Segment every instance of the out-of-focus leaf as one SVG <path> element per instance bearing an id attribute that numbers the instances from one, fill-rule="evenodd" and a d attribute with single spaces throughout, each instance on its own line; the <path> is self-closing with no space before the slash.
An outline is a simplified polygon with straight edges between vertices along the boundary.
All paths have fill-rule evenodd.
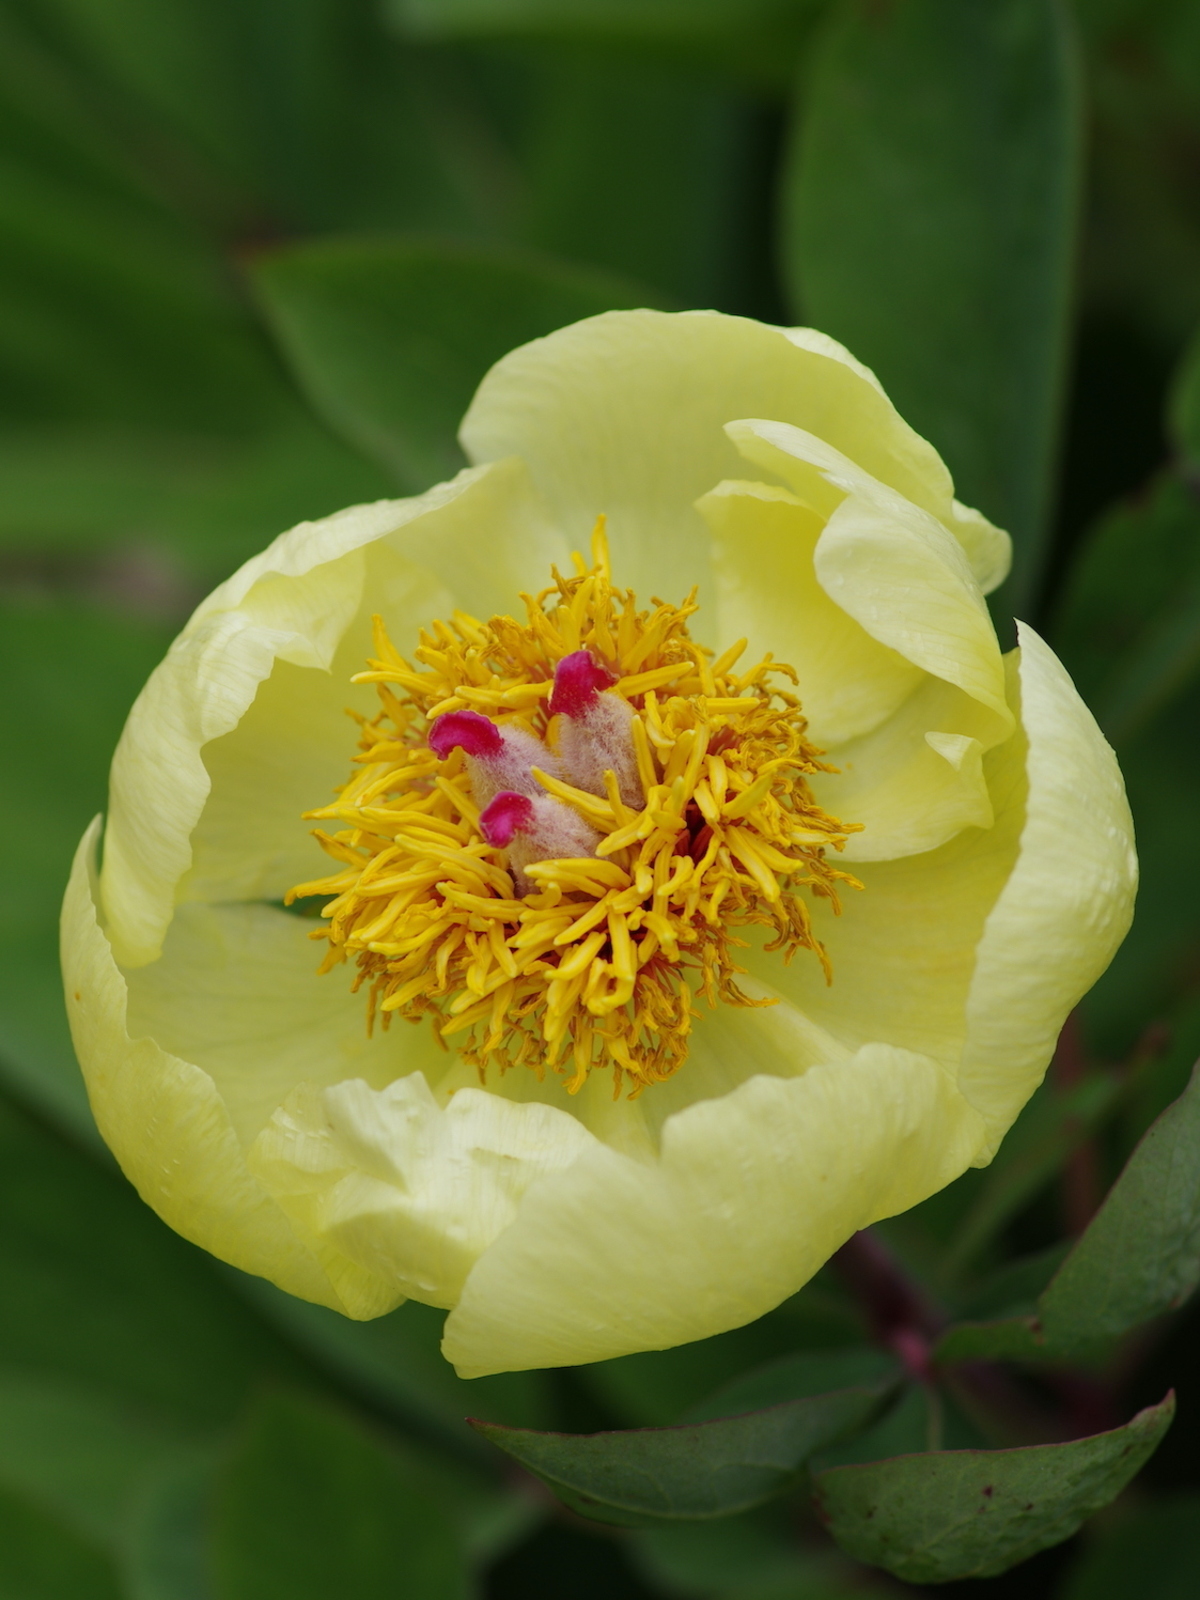
<path id="1" fill-rule="evenodd" d="M 254 1389 L 268 1379 L 315 1383 L 315 1375 L 228 1290 L 206 1257 L 165 1228 L 123 1180 L 9 1106 L 0 1105 L 0 1280 L 10 1286 L 0 1324 L 0 1369 L 23 1371 L 48 1383 L 85 1386 L 144 1415 L 148 1422 L 202 1434 L 217 1431 L 237 1415 Z"/>
<path id="2" fill-rule="evenodd" d="M 552 1403 L 545 1375 L 539 1372 L 504 1373 L 470 1381 L 460 1380 L 439 1351 L 444 1312 L 410 1301 L 391 1314 L 368 1322 L 353 1322 L 335 1312 L 297 1300 L 262 1280 L 236 1275 L 237 1287 L 285 1334 L 367 1400 L 381 1406 L 480 1460 L 493 1457 L 464 1423 L 468 1413 L 482 1411 L 490 1420 L 526 1427 L 543 1428 L 553 1423 Z"/>
<path id="3" fill-rule="evenodd" d="M 437 1503 L 404 1478 L 382 1444 L 341 1413 L 279 1395 L 261 1403 L 242 1442 L 219 1477 L 215 1496 L 214 1563 L 220 1600 L 333 1600 L 344 1595 L 364 1600 L 394 1600 L 397 1595 L 421 1596 L 421 1600 L 463 1600 L 469 1591 L 466 1564 L 452 1526 Z"/>
<path id="4" fill-rule="evenodd" d="M 831 1549 L 806 1549 L 796 1540 L 794 1508 L 785 1502 L 766 1506 L 737 1516 L 713 1521 L 666 1524 L 639 1530 L 629 1536 L 629 1550 L 657 1593 L 724 1600 L 847 1600 L 852 1593 L 862 1598 L 862 1572 Z"/>
<path id="5" fill-rule="evenodd" d="M 403 241 L 337 239 L 287 248 L 258 258 L 252 270 L 253 281 L 270 322 L 302 386 L 323 415 L 350 440 L 386 465 L 406 489 L 418 490 L 454 474 L 465 462 L 456 442 L 456 429 L 478 383 L 493 362 L 513 347 L 590 314 L 648 303 L 645 291 L 603 275 L 533 257 L 466 247 Z"/>
<path id="6" fill-rule="evenodd" d="M 762 143 L 754 108 L 715 75 L 673 69 L 661 60 L 641 60 L 580 45 L 534 57 L 517 146 L 528 193 L 520 233 L 524 243 L 562 258 L 589 262 L 651 286 L 651 292 L 687 306 L 731 308 L 765 299 L 773 308 L 776 292 L 754 233 L 769 221 L 760 215 Z"/>
<path id="7" fill-rule="evenodd" d="M 181 1433 L 139 1413 L 134 1406 L 88 1387 L 7 1368 L 0 1369 L 0 1486 L 37 1504 L 88 1540 L 114 1546 L 133 1500 L 150 1477 L 177 1448 Z"/>
<path id="8" fill-rule="evenodd" d="M 1177 372 L 1169 404 L 1169 417 L 1175 442 L 1188 460 L 1200 468 L 1200 334 L 1196 334 L 1189 346 Z"/>
<path id="9" fill-rule="evenodd" d="M 1181 1097 L 1160 1116 L 1139 1143 L 1105 1201 L 1038 1299 L 1036 1314 L 986 1323 L 965 1323 L 949 1330 L 938 1346 L 937 1359 L 950 1362 L 981 1357 L 1019 1359 L 1063 1359 L 1094 1348 L 1183 1303 L 1200 1283 L 1200 1068 Z"/>
<path id="10" fill-rule="evenodd" d="M 639 47 L 690 64 L 694 62 L 734 77 L 778 89 L 785 88 L 813 21 L 827 6 L 827 0 L 389 0 L 385 10 L 401 33 L 416 39 L 521 39 L 565 41 L 621 48 L 626 55 Z"/>
<path id="11" fill-rule="evenodd" d="M 105 804 L 108 762 L 130 703 L 169 641 L 168 630 L 79 604 L 22 604 L 0 601 L 0 676 L 9 688 L 0 699 L 0 837 L 5 841 L 0 897 L 0 1074 L 80 1136 L 96 1138 L 66 1026 L 57 957 L 59 908 L 74 849 L 90 817 Z"/>
<path id="12" fill-rule="evenodd" d="M 744 1373 L 800 1350 L 820 1352 L 840 1343 L 859 1344 L 865 1336 L 858 1312 L 817 1282 L 810 1285 L 770 1314 L 741 1328 L 669 1350 L 644 1352 L 579 1367 L 576 1374 L 611 1414 L 630 1427 L 667 1425 L 679 1421 L 688 1411 Z"/>
<path id="13" fill-rule="evenodd" d="M 866 1347 L 794 1353 L 737 1377 L 701 1402 L 689 1407 L 679 1420 L 686 1423 L 695 1423 L 757 1410 L 858 1385 L 875 1385 L 900 1378 L 894 1359 L 881 1350 Z"/>
<path id="14" fill-rule="evenodd" d="M 1110 740 L 1123 747 L 1193 681 L 1200 667 L 1200 493 L 1186 478 L 1171 472 L 1162 475 L 1141 501 L 1117 507 L 1100 522 L 1070 570 L 1051 636 Z"/>
<path id="15" fill-rule="evenodd" d="M 1080 100 L 1074 47 L 1065 7 L 1052 0 L 998 0 L 984 7 L 955 0 L 913 0 L 890 6 L 847 0 L 815 55 L 784 180 L 786 277 L 803 316 L 839 339 L 876 371 L 903 415 L 940 450 L 950 466 L 960 495 L 1013 533 L 1016 551 L 1008 604 L 1023 615 L 1036 595 L 1063 383 L 1080 166 Z"/>
<path id="16" fill-rule="evenodd" d="M 1173 1393 L 1157 1406 L 1145 1409 L 1122 1428 L 1068 1443 L 998 1451 L 936 1452 L 831 1469 L 816 1477 L 814 1495 L 819 1513 L 840 1546 L 857 1559 L 884 1568 L 908 1582 L 927 1583 L 994 1575 L 1071 1535 L 1086 1518 L 1113 1499 L 1148 1459 L 1172 1421 L 1175 1405 Z"/>
<path id="17" fill-rule="evenodd" d="M 542 1433 L 472 1421 L 477 1430 L 548 1484 L 569 1507 L 594 1520 L 625 1526 L 639 1526 L 658 1521 L 700 1519 L 730 1515 L 759 1504 L 795 1485 L 808 1456 L 867 1424 L 885 1402 L 891 1386 L 886 1382 L 792 1401 L 762 1411 L 679 1427 L 581 1435 Z"/>
<path id="18" fill-rule="evenodd" d="M 1135 1595 L 1141 1600 L 1192 1600 L 1200 1590 L 1200 1494 L 1177 1494 L 1160 1503 L 1140 1506 L 1097 1533 L 1069 1574 L 1058 1600 L 1126 1600 Z"/>
<path id="19" fill-rule="evenodd" d="M 1102 1206 L 1041 1297 L 1038 1313 L 1048 1345 L 1059 1350 L 1118 1335 L 1182 1303 L 1200 1285 L 1200 1072 L 1195 1072 L 1187 1090 L 1151 1127 L 1133 1153 Z"/>
<path id="20" fill-rule="evenodd" d="M 959 1222 L 940 1265 L 947 1279 L 951 1281 L 1057 1171 L 1066 1155 L 1089 1135 L 1115 1105 L 1122 1086 L 1118 1074 L 1097 1071 L 1076 1087 L 1062 1094 L 1047 1085 L 1028 1107 L 986 1175 L 973 1202 Z"/>
<path id="21" fill-rule="evenodd" d="M 131 1600 L 215 1600 L 209 1543 L 209 1521 L 213 1479 L 218 1459 L 215 1451 L 188 1451 L 163 1464 L 135 1505 L 126 1525 L 122 1554 L 122 1575 Z"/>
<path id="22" fill-rule="evenodd" d="M 15 1600 L 125 1600 L 111 1558 L 96 1545 L 18 1495 L 0 1490 L 0 1593 Z"/>
<path id="23" fill-rule="evenodd" d="M 1019 1257 L 998 1268 L 973 1287 L 962 1301 L 961 1310 L 966 1317 L 980 1318 L 1019 1314 L 1033 1310 L 1038 1297 L 1044 1290 L 1071 1247 L 1071 1241 L 1062 1241 L 1032 1255 Z"/>

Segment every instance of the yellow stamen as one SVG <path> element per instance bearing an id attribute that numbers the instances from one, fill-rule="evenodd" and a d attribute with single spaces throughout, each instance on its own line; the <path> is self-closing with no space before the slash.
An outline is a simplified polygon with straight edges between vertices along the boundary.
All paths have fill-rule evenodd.
<path id="1" fill-rule="evenodd" d="M 741 930 L 761 925 L 785 960 L 808 948 L 830 972 L 801 893 L 838 905 L 838 886 L 857 884 L 825 858 L 855 829 L 816 807 L 806 778 L 828 768 L 808 741 L 799 701 L 770 680 L 796 674 L 769 658 L 738 674 L 744 639 L 715 659 L 687 633 L 696 599 L 639 610 L 633 594 L 613 588 L 604 517 L 592 532 L 590 567 L 576 555 L 573 573 L 525 600 L 526 619 L 500 615 L 484 622 L 459 612 L 423 631 L 410 661 L 396 650 L 381 618 L 374 619 L 374 655 L 355 681 L 376 683 L 381 709 L 373 719 L 362 718 L 354 774 L 334 802 L 306 814 L 342 829 L 314 834 L 338 867 L 331 876 L 295 887 L 287 899 L 324 895 L 325 972 L 353 957 L 368 997 L 368 1022 L 426 1018 L 485 1076 L 489 1067 L 558 1071 L 573 1094 L 602 1065 L 633 1095 L 673 1074 L 686 1059 L 696 999 L 740 1006 L 758 1005 L 736 985 Z M 438 759 L 428 745 L 429 722 L 449 710 L 474 710 L 544 739 L 556 665 L 564 656 L 584 647 L 609 670 L 633 710 L 628 736 L 646 806 L 638 811 L 623 800 L 615 773 L 605 772 L 603 796 L 534 768 L 544 794 L 576 811 L 601 838 L 590 857 L 535 861 L 523 867 L 524 898 L 515 893 L 504 851 L 487 844 L 463 753 Z"/>

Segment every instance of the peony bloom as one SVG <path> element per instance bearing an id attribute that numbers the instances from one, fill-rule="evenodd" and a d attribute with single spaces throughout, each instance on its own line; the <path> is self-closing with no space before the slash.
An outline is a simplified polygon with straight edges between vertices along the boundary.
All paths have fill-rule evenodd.
<path id="1" fill-rule="evenodd" d="M 1065 1015 L 1108 963 L 1129 922 L 1136 875 L 1130 819 L 1116 762 L 1056 658 L 1031 630 L 1003 657 L 982 596 L 1005 576 L 1009 539 L 955 499 L 941 459 L 901 421 L 871 374 L 825 336 L 706 313 L 598 316 L 513 352 L 487 375 L 462 426 L 471 468 L 420 497 L 355 508 L 286 533 L 203 602 L 137 700 L 114 760 L 101 867 L 99 820 L 81 843 L 63 912 L 63 963 L 72 1028 L 99 1128 L 143 1197 L 172 1227 L 228 1262 L 357 1319 L 381 1315 L 409 1296 L 450 1310 L 443 1349 L 463 1374 L 583 1362 L 696 1339 L 751 1321 L 800 1287 L 853 1231 L 913 1205 L 992 1153 L 1043 1074 Z"/>

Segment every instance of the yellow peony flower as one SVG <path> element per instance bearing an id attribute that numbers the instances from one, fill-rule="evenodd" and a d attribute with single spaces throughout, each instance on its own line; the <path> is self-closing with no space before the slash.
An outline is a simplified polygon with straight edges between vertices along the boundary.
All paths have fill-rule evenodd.
<path id="1" fill-rule="evenodd" d="M 72 1028 L 99 1128 L 143 1197 L 172 1227 L 228 1262 L 357 1319 L 381 1315 L 409 1296 L 450 1310 L 443 1349 L 462 1374 L 585 1362 L 704 1337 L 755 1319 L 800 1287 L 847 1237 L 987 1161 L 1046 1069 L 1063 1018 L 1110 960 L 1130 918 L 1136 873 L 1130 818 L 1114 757 L 1053 654 L 1030 630 L 1002 657 L 983 598 L 1007 571 L 1009 539 L 958 501 L 938 455 L 902 422 L 869 372 L 825 336 L 706 313 L 599 316 L 511 353 L 485 378 L 461 430 L 472 467 L 420 497 L 355 508 L 286 533 L 203 602 L 137 700 L 115 757 L 101 870 L 98 820 L 81 843 L 63 910 L 63 963 Z"/>

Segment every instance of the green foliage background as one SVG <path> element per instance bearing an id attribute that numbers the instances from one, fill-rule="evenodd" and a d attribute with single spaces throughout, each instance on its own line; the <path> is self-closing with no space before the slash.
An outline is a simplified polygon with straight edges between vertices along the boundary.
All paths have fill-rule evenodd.
<path id="1" fill-rule="evenodd" d="M 1134 933 L 1071 1027 L 1053 1072 L 993 1164 L 878 1232 L 894 1263 L 959 1326 L 945 1336 L 942 1441 L 948 1447 L 1030 1446 L 1112 1430 L 1176 1383 L 1180 1416 L 1144 1475 L 1079 1537 L 973 1592 L 1075 1600 L 1167 1600 L 1200 1592 L 1200 1383 L 1195 1312 L 1158 1315 L 1195 1286 L 1200 1187 L 1192 1100 L 1182 1102 L 1053 1285 L 1062 1257 L 1152 1120 L 1184 1090 L 1200 1043 L 1200 126 L 1200 7 L 1190 0 L 692 0 L 2 0 L 0 15 L 0 1257 L 0 1600 L 321 1600 L 345 1597 L 687 1596 L 711 1600 L 820 1600 L 912 1590 L 950 1571 L 910 1561 L 898 1582 L 842 1552 L 877 1560 L 854 1506 L 900 1454 L 927 1450 L 935 1419 L 919 1386 L 823 1461 L 822 1504 L 843 1550 L 824 1533 L 799 1476 L 779 1468 L 780 1499 L 727 1518 L 605 1529 L 568 1514 L 461 1419 L 568 1431 L 665 1426 L 882 1379 L 861 1298 L 833 1271 L 753 1327 L 676 1351 L 567 1371 L 459 1383 L 437 1353 L 440 1316 L 413 1304 L 374 1324 L 353 1325 L 221 1268 L 166 1231 L 126 1187 L 95 1135 L 62 1016 L 55 946 L 58 903 L 76 838 L 104 801 L 108 760 L 129 704 L 192 603 L 284 527 L 360 500 L 421 489 L 461 464 L 453 429 L 479 377 L 510 346 L 605 307 L 703 307 L 816 325 L 847 342 L 948 460 L 962 496 L 1014 531 L 1018 563 L 995 608 L 1005 637 L 1014 611 L 1049 634 L 1122 757 L 1138 828 L 1144 881 Z M 1057 1539 L 1121 1486 L 1081 1455 L 1047 1517 Z M 905 1479 L 900 1541 L 962 1484 Z M 990 1401 L 955 1362 L 1007 1356 Z M 971 1551 L 952 1570 L 990 1571 L 1039 1544 Z"/>

